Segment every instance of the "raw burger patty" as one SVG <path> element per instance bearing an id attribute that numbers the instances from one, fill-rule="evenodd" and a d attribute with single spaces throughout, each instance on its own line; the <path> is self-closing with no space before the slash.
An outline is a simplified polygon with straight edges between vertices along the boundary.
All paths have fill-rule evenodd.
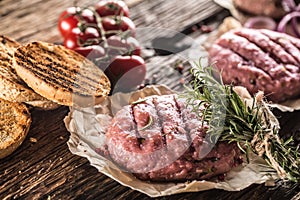
<path id="1" fill-rule="evenodd" d="M 206 134 L 207 126 L 204 126 L 195 114 L 185 107 L 183 99 L 176 98 L 176 95 L 166 95 L 162 96 L 151 96 L 144 101 L 136 104 L 126 106 L 116 114 L 107 132 L 107 145 L 110 156 L 117 164 L 125 170 L 131 172 L 140 179 L 158 181 L 178 181 L 200 179 L 207 179 L 216 175 L 225 173 L 229 171 L 239 163 L 240 159 L 240 151 L 236 144 L 218 143 L 215 145 L 210 145 L 208 137 Z"/>
<path id="2" fill-rule="evenodd" d="M 215 65 L 222 73 L 223 82 L 227 84 L 241 85 L 245 87 L 253 94 L 260 90 L 260 91 L 264 91 L 268 99 L 274 102 L 280 102 L 300 96 L 300 76 L 299 72 L 300 62 L 300 39 L 295 38 L 286 34 L 268 30 L 246 29 L 241 29 L 226 33 L 219 38 L 212 46 L 209 51 L 210 61 L 216 63 Z"/>

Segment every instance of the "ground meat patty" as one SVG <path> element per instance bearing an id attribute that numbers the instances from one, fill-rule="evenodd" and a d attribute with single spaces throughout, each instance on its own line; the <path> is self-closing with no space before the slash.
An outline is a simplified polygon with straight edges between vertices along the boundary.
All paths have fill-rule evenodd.
<path id="1" fill-rule="evenodd" d="M 209 137 L 206 133 L 207 128 L 190 109 L 186 108 L 183 100 L 178 98 L 174 95 L 166 95 L 162 96 L 152 96 L 143 101 L 136 104 L 126 106 L 117 113 L 113 119 L 106 135 L 107 139 L 107 148 L 111 158 L 123 169 L 132 173 L 139 178 L 144 180 L 163 181 L 178 181 L 200 179 L 206 179 L 216 175 L 226 173 L 239 163 L 240 159 L 240 151 L 236 144 L 218 143 L 212 146 L 209 142 Z"/>
<path id="2" fill-rule="evenodd" d="M 265 92 L 266 97 L 273 102 L 280 102 L 300 96 L 300 75 L 299 71 L 300 63 L 300 40 L 286 34 L 268 30 L 246 29 L 241 29 L 226 33 L 219 38 L 212 46 L 209 51 L 210 61 L 216 63 L 215 66 L 222 71 L 222 76 L 224 83 L 228 84 L 241 85 L 245 87 L 253 94 L 260 90 Z"/>

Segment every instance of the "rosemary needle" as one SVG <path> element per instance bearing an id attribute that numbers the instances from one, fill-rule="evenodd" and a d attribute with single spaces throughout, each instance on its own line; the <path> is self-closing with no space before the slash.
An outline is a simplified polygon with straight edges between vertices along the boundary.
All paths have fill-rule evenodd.
<path id="1" fill-rule="evenodd" d="M 138 130 L 138 131 L 142 131 L 145 130 L 152 125 L 153 121 L 153 119 L 151 115 L 149 115 L 148 123 L 143 127 L 139 129 Z"/>
<path id="2" fill-rule="evenodd" d="M 191 82 L 191 86 L 187 86 L 183 94 L 187 100 L 187 104 L 192 106 L 194 112 L 199 112 L 200 108 L 205 104 L 205 109 L 201 109 L 203 113 L 197 113 L 205 123 L 209 124 L 208 135 L 215 144 L 217 140 L 231 142 L 236 142 L 241 150 L 245 153 L 248 159 L 248 153 L 251 151 L 260 156 L 272 167 L 276 170 L 280 178 L 284 180 L 290 180 L 296 182 L 300 182 L 300 173 L 299 169 L 300 161 L 300 155 L 298 147 L 292 145 L 293 141 L 292 138 L 285 141 L 279 137 L 279 127 L 273 127 L 268 120 L 268 113 L 265 104 L 259 102 L 253 97 L 253 106 L 247 106 L 234 90 L 232 85 L 224 85 L 221 76 L 218 81 L 213 75 L 218 74 L 213 65 L 206 67 L 202 67 L 200 62 L 192 67 L 191 74 L 195 77 Z"/>

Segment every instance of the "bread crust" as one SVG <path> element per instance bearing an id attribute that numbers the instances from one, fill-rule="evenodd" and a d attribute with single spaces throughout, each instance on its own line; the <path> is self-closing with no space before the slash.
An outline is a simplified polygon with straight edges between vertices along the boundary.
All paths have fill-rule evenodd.
<path id="1" fill-rule="evenodd" d="M 54 102 L 46 99 L 47 100 L 40 100 L 24 102 L 28 105 L 36 108 L 42 110 L 53 110 L 58 108 L 62 106 L 61 105 Z"/>
<path id="2" fill-rule="evenodd" d="M 24 139 L 25 139 L 30 128 L 31 122 L 32 122 L 30 114 L 28 109 L 25 104 L 21 103 L 11 102 L 6 100 L 0 99 L 0 111 L 1 109 L 0 116 L 0 159 L 5 157 L 9 155 L 15 151 L 22 143 Z"/>
<path id="3" fill-rule="evenodd" d="M 43 100 L 43 97 L 37 94 L 24 83 L 20 77 L 18 77 L 13 67 L 13 56 L 14 52 L 20 45 L 19 43 L 5 36 L 0 36 L 0 92 L 0 97 L 9 101 L 18 102 L 22 102 L 38 100 Z"/>
<path id="4" fill-rule="evenodd" d="M 18 48 L 20 45 L 21 44 L 16 41 L 6 36 L 2 35 L 0 35 L 0 48 L 3 48 L 7 50 L 9 54 L 11 54 L 12 55 L 14 51 L 14 49 Z"/>
<path id="5" fill-rule="evenodd" d="M 18 48 L 15 53 L 14 58 L 16 72 L 35 92 L 48 99 L 59 104 L 69 106 L 77 105 L 82 106 L 88 106 L 101 99 L 105 98 L 110 93 L 110 84 L 109 80 L 103 72 L 96 65 L 79 54 L 62 46 L 44 42 L 32 42 Z"/>
<path id="6" fill-rule="evenodd" d="M 6 36 L 0 35 L 0 98 L 13 102 L 25 102 L 29 104 L 39 108 L 48 110 L 58 108 L 56 107 L 60 106 L 46 99 L 40 95 L 36 93 L 30 88 L 27 85 L 17 74 L 13 66 L 13 56 L 15 51 L 21 44 L 14 40 Z"/>

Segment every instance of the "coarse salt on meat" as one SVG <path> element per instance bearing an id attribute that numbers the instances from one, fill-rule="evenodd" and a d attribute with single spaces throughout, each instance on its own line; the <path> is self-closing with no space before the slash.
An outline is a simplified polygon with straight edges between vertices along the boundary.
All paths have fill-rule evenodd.
<path id="1" fill-rule="evenodd" d="M 241 153 L 236 144 L 232 143 L 231 144 L 220 142 L 213 146 L 209 144 L 206 133 L 208 127 L 203 124 L 196 114 L 191 111 L 191 108 L 187 108 L 183 99 L 179 99 L 176 95 L 165 95 L 161 96 L 152 96 L 136 104 L 126 106 L 115 115 L 109 128 L 106 135 L 107 141 L 107 148 L 111 158 L 116 163 L 123 169 L 134 174 L 137 177 L 144 180 L 161 181 L 178 181 L 207 179 L 214 176 L 228 172 L 234 167 L 240 163 L 240 159 Z M 204 156 L 202 152 L 206 152 Z"/>

